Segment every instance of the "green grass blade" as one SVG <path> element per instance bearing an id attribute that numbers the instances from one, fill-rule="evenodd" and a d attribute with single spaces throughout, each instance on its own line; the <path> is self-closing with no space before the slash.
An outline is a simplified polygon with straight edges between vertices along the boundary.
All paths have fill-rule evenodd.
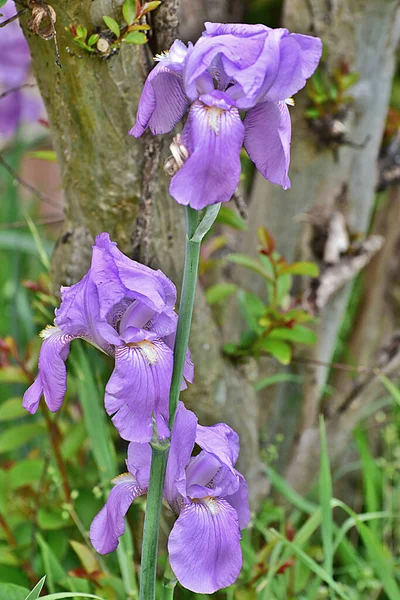
<path id="1" fill-rule="evenodd" d="M 267 474 L 273 487 L 279 491 L 281 495 L 289 501 L 293 506 L 297 508 L 301 511 L 307 514 L 312 514 L 316 510 L 317 506 L 311 502 L 305 499 L 299 494 L 279 475 L 268 465 L 264 468 L 266 468 Z"/>
<path id="2" fill-rule="evenodd" d="M 265 388 L 276 384 L 288 382 L 299 383 L 301 382 L 302 378 L 301 376 L 288 373 L 277 373 L 267 377 L 260 380 L 254 384 L 255 391 L 260 391 Z"/>
<path id="3" fill-rule="evenodd" d="M 390 518 L 390 513 L 386 512 L 373 512 L 371 513 L 357 514 L 357 521 L 353 517 L 349 517 L 343 524 L 339 530 L 336 537 L 334 541 L 334 552 L 342 542 L 345 536 L 352 527 L 357 527 L 357 522 L 376 521 L 374 520 L 381 519 Z"/>
<path id="4" fill-rule="evenodd" d="M 102 395 L 99 392 L 86 354 L 82 348 L 82 344 L 76 343 L 72 360 L 78 381 L 79 398 L 83 409 L 85 425 L 90 439 L 94 457 L 98 470 L 100 479 L 106 491 L 110 488 L 110 482 L 118 473 L 115 453 L 107 424 Z M 121 538 L 117 551 L 118 560 L 125 589 L 128 599 L 138 597 L 138 591 L 134 568 L 133 555 L 134 557 L 132 537 L 128 527 Z"/>
<path id="5" fill-rule="evenodd" d="M 380 380 L 385 387 L 399 406 L 400 406 L 400 390 L 392 381 L 388 379 L 385 375 L 382 374 L 378 376 Z"/>
<path id="6" fill-rule="evenodd" d="M 45 571 L 47 575 L 47 586 L 51 593 L 55 593 L 55 584 L 62 579 L 67 577 L 67 574 L 64 570 L 59 561 L 49 546 L 44 539 L 40 534 L 36 534 L 36 539 L 41 551 L 44 567 Z"/>
<path id="7" fill-rule="evenodd" d="M 354 519 L 356 528 L 359 532 L 369 557 L 369 564 L 374 571 L 381 582 L 389 600 L 400 600 L 400 589 L 395 579 L 393 572 L 393 557 L 387 547 L 382 544 L 382 543 L 368 526 L 364 525 L 355 512 L 350 509 L 347 505 L 339 500 L 335 499 L 335 505 L 341 508 Z"/>
<path id="8" fill-rule="evenodd" d="M 275 530 L 271 530 L 279 539 L 284 544 L 289 547 L 292 551 L 299 559 L 306 566 L 328 585 L 338 596 L 344 600 L 350 600 L 348 596 L 343 591 L 339 585 L 333 580 L 332 576 L 313 559 L 308 555 L 294 542 L 289 541 Z"/>
<path id="9" fill-rule="evenodd" d="M 98 596 L 91 594 L 82 593 L 76 592 L 60 592 L 62 593 L 57 593 L 44 596 L 39 599 L 42 600 L 61 600 L 69 598 L 75 598 L 73 599 L 84 598 L 90 598 L 96 600 L 106 600 Z"/>
<path id="10" fill-rule="evenodd" d="M 46 578 L 46 576 L 44 576 L 35 586 L 28 595 L 25 600 L 37 600 L 39 597 L 45 582 Z"/>
<path id="11" fill-rule="evenodd" d="M 321 446 L 319 484 L 319 497 L 322 517 L 321 524 L 322 543 L 324 554 L 324 567 L 327 573 L 332 577 L 333 569 L 333 531 L 332 496 L 332 484 L 329 460 L 326 437 L 325 424 L 321 414 L 319 423 L 320 427 L 320 442 Z"/>
<path id="12" fill-rule="evenodd" d="M 50 271 L 50 260 L 45 248 L 43 242 L 36 226 L 34 222 L 28 214 L 25 214 L 25 218 L 27 222 L 30 231 L 33 239 L 37 248 L 37 251 L 40 257 L 41 262 L 47 271 Z"/>
<path id="13" fill-rule="evenodd" d="M 365 431 L 357 428 L 354 433 L 357 449 L 361 460 L 363 484 L 364 491 L 365 505 L 366 512 L 371 513 L 377 512 L 381 505 L 380 500 L 382 496 L 382 477 L 379 469 L 369 449 L 368 438 Z M 377 536 L 378 534 L 379 521 L 372 521 L 371 528 Z"/>

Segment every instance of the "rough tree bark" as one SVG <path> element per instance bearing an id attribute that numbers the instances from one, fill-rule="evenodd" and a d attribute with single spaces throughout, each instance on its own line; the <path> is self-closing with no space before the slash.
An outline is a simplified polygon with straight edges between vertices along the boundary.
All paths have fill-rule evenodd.
<path id="1" fill-rule="evenodd" d="M 179 286 L 182 274 L 184 239 L 184 211 L 168 196 L 168 181 L 162 170 L 162 163 L 168 152 L 162 149 L 163 139 L 145 136 L 138 142 L 127 134 L 134 122 L 137 105 L 149 62 L 149 51 L 147 47 L 124 46 L 119 53 L 105 60 L 90 55 L 75 45 L 68 30 L 71 25 L 83 24 L 91 32 L 97 27 L 103 28 L 102 15 L 108 15 L 120 20 L 122 0 L 52 0 L 52 5 L 57 15 L 56 26 L 62 69 L 56 65 L 53 41 L 46 42 L 27 31 L 25 15 L 22 23 L 33 57 L 33 69 L 47 108 L 54 144 L 60 165 L 64 191 L 66 218 L 63 231 L 55 249 L 52 262 L 52 274 L 55 290 L 62 284 L 69 285 L 77 281 L 88 268 L 94 236 L 105 229 L 125 253 L 139 257 L 145 256 L 148 264 L 161 269 Z M 241 466 L 249 480 L 254 504 L 265 494 L 267 483 L 259 459 L 258 424 L 258 407 L 252 386 L 242 369 L 236 369 L 223 358 L 219 345 L 220 335 L 199 287 L 197 294 L 192 334 L 190 344 L 196 369 L 196 382 L 185 395 L 185 400 L 190 407 L 194 408 L 203 422 L 225 421 L 241 433 Z M 153 34 L 149 44 L 152 54 L 167 49 L 176 35 L 178 1 L 164 0 L 153 19 Z"/>

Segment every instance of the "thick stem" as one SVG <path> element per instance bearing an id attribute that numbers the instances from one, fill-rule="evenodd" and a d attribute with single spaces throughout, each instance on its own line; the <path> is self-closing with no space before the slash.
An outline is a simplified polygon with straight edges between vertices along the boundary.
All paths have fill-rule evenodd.
<path id="1" fill-rule="evenodd" d="M 195 242 L 191 239 L 198 225 L 199 217 L 198 212 L 187 206 L 187 236 L 184 272 L 174 353 L 174 363 L 170 391 L 169 420 L 170 430 L 172 431 L 179 399 L 190 332 L 196 285 L 201 242 Z M 156 442 L 152 446 L 152 459 L 143 535 L 142 555 L 140 581 L 140 600 L 155 600 L 157 556 L 160 517 L 162 504 L 164 482 L 169 450 L 169 443 Z"/>

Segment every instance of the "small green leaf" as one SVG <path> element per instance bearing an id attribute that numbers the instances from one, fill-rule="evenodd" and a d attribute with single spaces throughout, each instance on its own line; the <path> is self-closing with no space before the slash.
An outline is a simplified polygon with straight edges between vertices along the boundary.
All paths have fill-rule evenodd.
<path id="1" fill-rule="evenodd" d="M 76 38 L 83 40 L 85 40 L 87 36 L 87 28 L 82 25 L 78 25 L 76 29 Z"/>
<path id="2" fill-rule="evenodd" d="M 146 2 L 142 7 L 140 11 L 140 17 L 151 11 L 155 10 L 161 3 L 161 0 L 157 0 L 157 1 Z"/>
<path id="3" fill-rule="evenodd" d="M 136 16 L 136 0 L 125 0 L 122 10 L 124 19 L 127 24 L 127 25 L 131 25 L 135 20 Z"/>
<path id="4" fill-rule="evenodd" d="M 25 459 L 17 462 L 12 468 L 8 470 L 9 481 L 11 489 L 16 489 L 25 486 L 38 483 L 42 474 L 44 462 L 43 459 Z"/>
<path id="5" fill-rule="evenodd" d="M 6 4 L 7 0 L 0 0 L 0 8 L 1 8 Z"/>
<path id="6" fill-rule="evenodd" d="M 299 262 L 283 266 L 280 270 L 280 274 L 284 274 L 301 275 L 307 276 L 315 278 L 319 276 L 319 268 L 316 264 L 309 262 Z"/>
<path id="7" fill-rule="evenodd" d="M 29 591 L 27 588 L 17 585 L 9 583 L 0 583 L 0 598 L 6 600 L 25 600 Z"/>
<path id="8" fill-rule="evenodd" d="M 99 39 L 99 35 L 97 34 L 92 34 L 89 38 L 88 40 L 88 44 L 89 46 L 93 46 L 97 43 Z"/>
<path id="9" fill-rule="evenodd" d="M 85 571 L 89 574 L 99 570 L 99 565 L 93 553 L 89 549 L 86 545 L 80 543 L 74 540 L 70 540 L 70 544 L 80 560 Z"/>
<path id="10" fill-rule="evenodd" d="M 220 203 L 208 206 L 203 213 L 201 219 L 198 224 L 196 229 L 191 238 L 190 241 L 197 242 L 201 242 L 205 236 L 211 228 L 215 221 L 218 215 L 222 203 Z"/>
<path id="11" fill-rule="evenodd" d="M 60 512 L 52 511 L 47 510 L 41 507 L 38 512 L 38 523 L 40 528 L 44 530 L 56 530 L 64 528 L 66 526 L 72 524 L 68 515 L 66 519 L 64 519 L 64 515 Z"/>
<path id="12" fill-rule="evenodd" d="M 275 358 L 281 363 L 285 365 L 289 364 L 291 359 L 292 350 L 290 345 L 283 341 L 270 339 L 270 336 L 261 343 L 262 350 L 270 354 Z"/>
<path id="13" fill-rule="evenodd" d="M 206 291 L 206 299 L 209 304 L 215 304 L 220 302 L 224 300 L 228 297 L 232 295 L 237 289 L 237 285 L 230 283 L 220 283 L 209 287 Z"/>
<path id="14" fill-rule="evenodd" d="M 249 325 L 254 332 L 261 334 L 264 329 L 259 325 L 259 321 L 265 312 L 266 307 L 262 301 L 255 295 L 244 290 L 239 290 L 237 294 L 237 298 L 243 315 Z"/>
<path id="15" fill-rule="evenodd" d="M 254 384 L 255 391 L 260 391 L 265 388 L 276 384 L 289 382 L 294 383 L 301 383 L 302 379 L 301 376 L 288 373 L 278 373 L 262 379 Z"/>
<path id="16" fill-rule="evenodd" d="M 269 281 L 272 281 L 270 274 L 266 271 L 261 263 L 257 260 L 251 257 L 244 254 L 236 253 L 234 254 L 229 254 L 226 258 L 227 261 L 233 262 L 255 272 L 263 277 Z"/>
<path id="17" fill-rule="evenodd" d="M 117 22 L 111 17 L 107 16 L 103 16 L 103 19 L 108 28 L 113 32 L 117 39 L 120 37 L 120 28 Z"/>
<path id="18" fill-rule="evenodd" d="M 360 73 L 358 72 L 353 72 L 348 74 L 342 75 L 342 76 L 340 81 L 342 89 L 345 90 L 352 86 L 358 81 L 360 77 Z"/>
<path id="19" fill-rule="evenodd" d="M 130 44 L 134 44 L 141 45 L 147 43 L 148 40 L 146 35 L 143 33 L 139 31 L 131 31 L 124 37 L 122 41 L 127 43 Z"/>
<path id="20" fill-rule="evenodd" d="M 0 405 L 0 422 L 9 421 L 17 418 L 22 417 L 27 415 L 27 411 L 22 407 L 22 397 L 15 397 L 7 400 Z"/>
<path id="21" fill-rule="evenodd" d="M 269 339 L 277 339 L 300 343 L 307 345 L 312 345 L 316 343 L 317 337 L 314 331 L 306 327 L 299 325 L 295 325 L 292 329 L 288 328 L 278 328 L 273 330 L 269 335 Z"/>
<path id="22" fill-rule="evenodd" d="M 8 452 L 19 448 L 40 434 L 44 433 L 44 429 L 42 425 L 33 423 L 34 424 L 26 424 L 15 426 L 3 432 L 0 436 L 0 453 Z"/>
<path id="23" fill-rule="evenodd" d="M 27 157 L 46 161 L 51 162 L 57 162 L 57 156 L 54 150 L 41 150 L 39 151 L 35 151 L 29 152 L 27 153 Z"/>
<path id="24" fill-rule="evenodd" d="M 27 377 L 23 370 L 19 367 L 12 366 L 8 366 L 0 369 L 0 383 L 27 383 Z"/>
<path id="25" fill-rule="evenodd" d="M 243 231 L 247 231 L 247 224 L 238 213 L 234 210 L 224 205 L 222 205 L 216 220 L 216 222 L 222 224 L 227 225 L 237 230 Z"/>
<path id="26" fill-rule="evenodd" d="M 308 108 L 305 113 L 307 118 L 312 119 L 316 119 L 320 118 L 320 111 L 316 108 Z"/>

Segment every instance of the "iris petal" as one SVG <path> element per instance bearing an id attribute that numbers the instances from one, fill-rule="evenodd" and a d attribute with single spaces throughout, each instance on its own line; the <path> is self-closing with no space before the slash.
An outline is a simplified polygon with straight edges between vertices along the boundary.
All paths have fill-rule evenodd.
<path id="1" fill-rule="evenodd" d="M 185 205 L 189 204 L 193 209 L 200 209 L 212 204 L 229 201 L 234 193 L 239 181 L 241 168 L 240 159 L 240 152 L 244 137 L 244 127 L 237 109 L 223 110 L 215 106 L 207 107 L 200 102 L 195 102 L 192 106 L 181 137 L 182 142 L 189 152 L 189 157 L 171 181 L 170 192 L 177 202 Z"/>
<path id="2" fill-rule="evenodd" d="M 119 541 L 125 530 L 125 522 L 124 518 L 131 504 L 138 496 L 142 495 L 145 491 L 139 487 L 134 477 L 129 474 L 125 474 L 115 479 L 115 485 L 109 495 L 108 499 L 105 505 L 96 516 L 92 522 L 90 529 L 90 539 L 95 549 L 101 554 L 107 554 L 113 551 L 117 548 Z"/>
<path id="3" fill-rule="evenodd" d="M 171 532 L 168 543 L 168 547 L 171 566 L 179 582 L 186 588 L 197 593 L 210 594 L 233 583 L 239 575 L 242 563 L 242 557 L 240 545 L 240 533 L 236 512 L 231 505 L 221 498 L 210 498 L 191 503 L 183 509 Z"/>
<path id="4" fill-rule="evenodd" d="M 163 436 L 168 435 L 169 430 L 167 426 L 169 394 L 173 362 L 173 354 L 170 348 L 160 340 L 152 342 L 146 340 L 135 344 L 118 347 L 115 354 L 115 367 L 106 387 L 105 404 L 108 414 L 114 414 L 113 422 L 122 437 L 127 440 L 142 443 L 151 441 L 153 427 L 152 418 L 154 414 L 158 420 L 159 435 Z"/>
<path id="5" fill-rule="evenodd" d="M 23 407 L 32 414 L 36 412 L 42 395 L 43 394 L 47 405 L 52 412 L 56 412 L 61 406 L 63 402 L 66 390 L 66 369 L 65 362 L 68 356 L 70 347 L 70 343 L 75 337 L 64 333 L 58 327 L 47 327 L 42 334 L 44 340 L 41 347 L 39 359 L 39 369 L 37 378 L 24 394 L 23 403 Z"/>
<path id="6" fill-rule="evenodd" d="M 262 102 L 247 112 L 244 122 L 246 132 L 244 142 L 245 147 L 251 159 L 264 177 L 273 183 L 281 185 L 285 189 L 290 188 L 290 180 L 288 176 L 290 157 L 291 124 L 289 110 L 284 102 Z"/>

